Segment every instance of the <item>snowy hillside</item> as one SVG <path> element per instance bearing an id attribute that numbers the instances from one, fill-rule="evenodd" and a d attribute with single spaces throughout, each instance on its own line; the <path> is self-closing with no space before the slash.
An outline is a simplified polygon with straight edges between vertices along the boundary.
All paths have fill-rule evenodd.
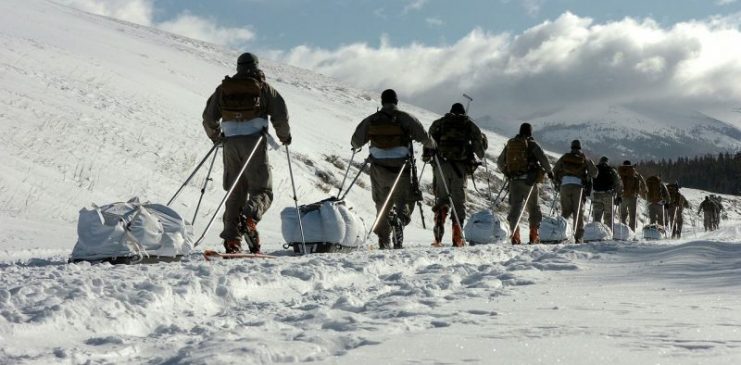
<path id="1" fill-rule="evenodd" d="M 138 266 L 65 264 L 76 239 L 77 213 L 82 206 L 139 198 L 165 203 L 212 145 L 202 130 L 200 114 L 207 98 L 225 74 L 232 74 L 238 52 L 155 30 L 84 13 L 43 0 L 7 0 L 0 2 L 0 161 L 0 363 L 63 363 L 276 363 L 313 361 L 321 364 L 438 363 L 621 363 L 732 363 L 741 358 L 739 288 L 741 281 L 741 198 L 724 195 L 728 216 L 719 232 L 702 232 L 695 214 L 687 214 L 685 239 L 676 241 L 511 247 L 502 245 L 431 249 L 432 232 L 423 230 L 418 211 L 407 233 L 405 251 L 362 250 L 344 255 L 292 256 L 282 248 L 279 212 L 293 203 L 284 149 L 270 150 L 276 200 L 259 227 L 265 250 L 279 256 L 276 260 L 205 262 L 198 253 L 179 263 Z M 377 108 L 379 92 L 358 90 L 309 71 L 261 60 L 269 81 L 286 99 L 291 117 L 294 164 L 300 203 L 310 203 L 334 195 L 350 156 L 349 139 L 358 122 Z M 368 177 L 363 175 L 346 200 L 366 223 L 374 218 Z M 194 228 L 200 233 L 222 196 L 220 161 Z M 204 177 L 201 172 L 173 207 L 190 218 Z M 478 192 L 469 187 L 472 211 L 485 206 L 485 175 L 477 173 Z M 409 105 L 401 105 L 428 126 L 438 115 Z M 490 158 L 496 158 L 507 138 L 489 132 Z M 218 221 L 203 248 L 219 248 Z M 685 189 L 694 209 L 705 192 Z M 553 193 L 548 185 L 542 195 L 547 212 Z M 430 194 L 426 194 L 425 218 L 431 223 Z M 428 189 L 432 177 L 428 166 L 421 184 Z M 493 189 L 501 186 L 501 175 L 494 171 Z M 353 163 L 362 162 L 367 149 Z"/>
<path id="2" fill-rule="evenodd" d="M 603 154 L 618 160 L 628 159 L 632 161 L 702 155 L 707 153 L 728 152 L 735 152 L 741 149 L 741 128 L 693 110 L 684 110 L 679 106 L 666 107 L 638 105 L 601 107 L 587 106 L 534 117 L 530 120 L 536 127 L 537 138 L 542 141 L 545 147 L 554 151 L 567 151 L 571 140 L 580 139 L 585 150 L 597 158 Z M 517 121 L 502 122 L 500 118 L 483 117 L 478 120 L 489 129 L 501 133 L 516 130 Z"/>

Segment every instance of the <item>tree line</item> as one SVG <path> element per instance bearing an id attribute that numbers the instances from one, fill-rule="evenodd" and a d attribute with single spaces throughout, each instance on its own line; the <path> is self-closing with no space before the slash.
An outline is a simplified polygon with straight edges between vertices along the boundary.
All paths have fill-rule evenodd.
<path id="1" fill-rule="evenodd" d="M 708 154 L 691 158 L 687 157 L 682 157 L 675 159 L 663 159 L 659 161 L 641 161 L 636 168 L 644 177 L 659 175 L 664 183 L 678 182 L 680 186 L 704 190 L 717 193 L 726 194 L 741 195 L 741 151 L 733 154 L 727 152 L 715 155 Z"/>

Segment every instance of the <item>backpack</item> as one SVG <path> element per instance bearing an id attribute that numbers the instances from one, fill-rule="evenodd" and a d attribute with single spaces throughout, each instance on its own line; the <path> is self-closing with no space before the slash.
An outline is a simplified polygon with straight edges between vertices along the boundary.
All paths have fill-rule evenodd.
<path id="1" fill-rule="evenodd" d="M 472 151 L 470 131 L 469 125 L 470 121 L 467 116 L 452 116 L 450 115 L 442 120 L 440 128 L 441 134 L 435 138 L 438 143 L 438 150 L 441 156 L 446 159 L 452 161 L 466 161 L 471 157 Z"/>
<path id="2" fill-rule="evenodd" d="M 233 78 L 228 76 L 222 81 L 221 88 L 221 95 L 219 100 L 222 114 L 222 119 L 226 121 L 247 121 L 259 117 L 262 113 L 261 93 L 263 84 L 265 81 L 264 74 L 258 70 L 245 75 L 246 77 Z"/>
<path id="3" fill-rule="evenodd" d="M 647 200 L 652 203 L 656 203 L 662 200 L 661 187 L 661 179 L 657 176 L 652 176 L 646 179 L 647 191 L 648 189 L 647 196 Z"/>
<path id="4" fill-rule="evenodd" d="M 516 137 L 509 140 L 506 145 L 505 150 L 506 156 L 505 175 L 510 176 L 519 176 L 527 173 L 529 168 L 528 149 L 529 147 L 527 139 L 523 137 Z"/>
<path id="5" fill-rule="evenodd" d="M 596 178 L 593 179 L 593 188 L 595 191 L 602 192 L 610 191 L 615 189 L 614 182 L 615 175 L 613 169 L 609 165 L 605 164 L 597 164 L 598 174 Z"/>
<path id="6" fill-rule="evenodd" d="M 409 136 L 398 121 L 396 116 L 383 111 L 378 111 L 373 117 L 368 128 L 368 136 L 371 143 L 371 147 L 386 149 L 403 146 L 408 146 L 410 142 Z"/>
<path id="7" fill-rule="evenodd" d="M 563 169 L 563 175 L 575 176 L 576 177 L 584 178 L 587 166 L 586 161 L 586 157 L 581 153 L 577 153 L 571 152 L 566 154 L 562 157 Z"/>
<path id="8" fill-rule="evenodd" d="M 638 194 L 640 186 L 639 187 L 640 181 L 636 175 L 636 172 L 634 166 L 627 166 L 623 165 L 618 167 L 618 175 L 619 175 L 623 185 L 623 196 L 628 197 L 636 197 Z"/>

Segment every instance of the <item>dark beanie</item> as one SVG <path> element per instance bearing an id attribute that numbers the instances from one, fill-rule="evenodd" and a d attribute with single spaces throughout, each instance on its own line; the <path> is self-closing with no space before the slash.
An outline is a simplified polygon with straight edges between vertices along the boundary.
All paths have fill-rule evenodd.
<path id="1" fill-rule="evenodd" d="M 571 149 L 578 150 L 582 149 L 581 148 L 581 144 L 579 140 L 573 140 L 571 143 Z"/>
<path id="2" fill-rule="evenodd" d="M 623 163 L 624 166 L 632 166 L 631 162 L 629 160 L 625 160 Z"/>
<path id="3" fill-rule="evenodd" d="M 602 156 L 599 161 L 599 163 L 608 163 L 608 157 L 606 156 Z"/>
<path id="4" fill-rule="evenodd" d="M 398 104 L 398 100 L 396 92 L 392 89 L 388 89 L 384 91 L 383 91 L 381 95 L 381 103 L 384 104 L 394 104 L 394 105 Z"/>
<path id="5" fill-rule="evenodd" d="M 257 69 L 259 62 L 258 58 L 254 54 L 247 52 L 239 56 L 237 62 L 237 71 L 240 72 L 244 71 Z"/>
<path id="6" fill-rule="evenodd" d="M 465 115 L 466 113 L 464 106 L 460 103 L 457 103 L 453 104 L 450 110 L 450 113 L 453 114 L 461 115 Z"/>
<path id="7" fill-rule="evenodd" d="M 522 123 L 520 127 L 519 134 L 522 136 L 527 137 L 531 137 L 532 135 L 532 128 L 531 124 L 527 123 Z"/>

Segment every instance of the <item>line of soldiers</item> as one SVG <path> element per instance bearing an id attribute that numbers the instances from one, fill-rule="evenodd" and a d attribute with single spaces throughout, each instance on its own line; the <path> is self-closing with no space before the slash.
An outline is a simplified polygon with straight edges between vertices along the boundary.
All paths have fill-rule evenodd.
<path id="1" fill-rule="evenodd" d="M 467 177 L 473 174 L 488 147 L 486 137 L 468 116 L 462 104 L 456 102 L 445 116 L 433 122 L 428 133 L 416 117 L 398 108 L 398 99 L 395 90 L 387 89 L 381 95 L 382 108 L 366 118 L 358 125 L 350 141 L 354 152 L 370 143 L 370 176 L 378 223 L 374 228 L 380 249 L 397 248 L 402 248 L 404 227 L 410 223 L 415 202 L 421 201 L 422 196 L 417 179 L 412 142 L 424 145 L 423 161 L 432 165 L 434 171 L 433 188 L 436 197 L 434 207 L 434 246 L 441 246 L 446 219 L 450 215 L 453 246 L 463 246 L 465 241 L 462 227 L 466 217 L 466 191 Z M 571 151 L 563 155 L 552 168 L 542 149 L 534 139 L 532 125 L 523 122 L 517 135 L 508 141 L 497 161 L 498 166 L 508 179 L 510 211 L 507 218 L 513 231 L 512 244 L 522 244 L 518 223 L 525 210 L 529 216 L 529 243 L 539 243 L 538 231 L 542 216 L 538 202 L 539 186 L 547 175 L 559 190 L 563 217 L 575 221 L 575 241 L 580 241 L 583 234 L 583 210 L 586 197 L 592 194 L 594 221 L 612 222 L 613 206 L 620 206 L 620 220 L 635 230 L 638 195 L 648 199 L 651 222 L 663 225 L 666 220 L 675 227 L 674 236 L 681 236 L 682 210 L 690 206 L 680 193 L 678 184 L 670 184 L 668 190 L 657 176 L 645 180 L 628 160 L 617 171 L 608 165 L 608 157 L 602 157 L 596 166 L 581 150 L 581 143 L 577 139 L 571 143 Z M 272 177 L 268 160 L 266 138 L 269 118 L 281 143 L 287 146 L 292 142 L 286 105 L 281 95 L 267 83 L 256 56 L 246 52 L 237 59 L 237 73 L 224 79 L 208 100 L 203 113 L 203 126 L 208 136 L 214 143 L 223 145 L 224 190 L 235 189 L 226 202 L 221 235 L 227 253 L 242 251 L 242 236 L 253 253 L 261 252 L 257 225 L 273 201 Z M 718 213 L 706 214 L 706 229 L 717 228 L 719 211 L 704 202 L 701 209 Z"/>
<path id="2" fill-rule="evenodd" d="M 712 231 L 718 229 L 721 217 L 721 214 L 724 209 L 722 202 L 721 197 L 716 195 L 709 195 L 701 202 L 697 212 L 699 215 L 701 210 L 703 213 L 703 218 L 704 227 L 705 231 Z"/>

